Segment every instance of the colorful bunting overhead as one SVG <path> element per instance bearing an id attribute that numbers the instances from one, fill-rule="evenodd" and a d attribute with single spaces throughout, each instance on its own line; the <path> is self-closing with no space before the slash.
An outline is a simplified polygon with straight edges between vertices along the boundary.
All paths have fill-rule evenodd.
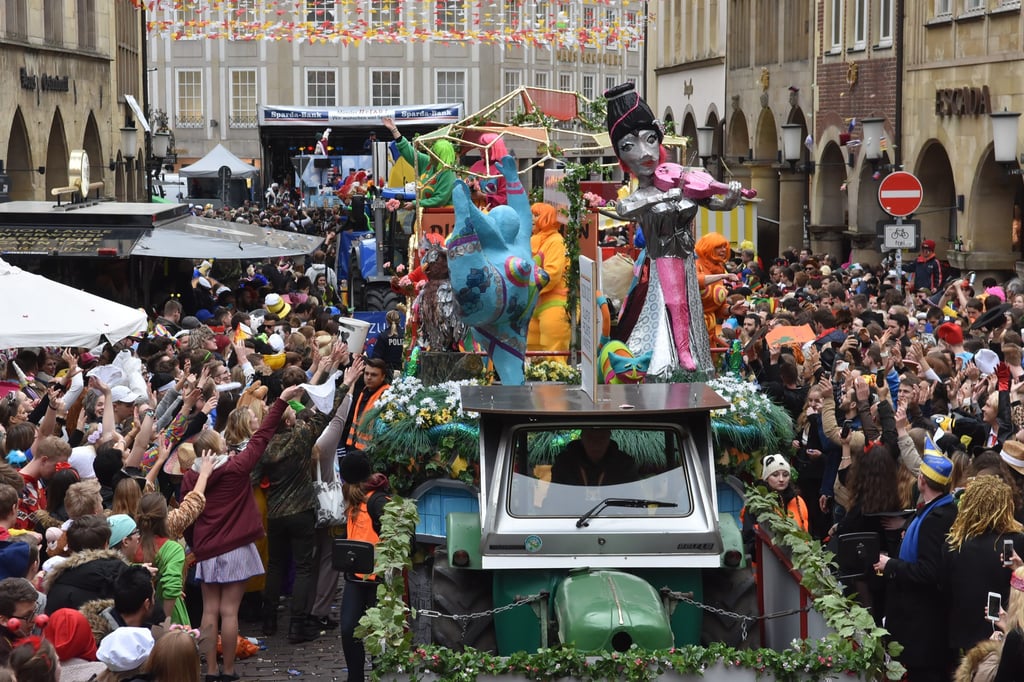
<path id="1" fill-rule="evenodd" d="M 637 48 L 643 39 L 646 25 L 653 21 L 652 15 L 644 14 L 644 0 L 576 0 L 568 2 L 545 0 L 133 0 L 135 6 L 146 9 L 149 34 L 176 39 L 276 40 L 355 45 L 366 42 L 396 43 L 423 42 L 490 44 L 552 48 L 599 48 L 614 50 Z"/>

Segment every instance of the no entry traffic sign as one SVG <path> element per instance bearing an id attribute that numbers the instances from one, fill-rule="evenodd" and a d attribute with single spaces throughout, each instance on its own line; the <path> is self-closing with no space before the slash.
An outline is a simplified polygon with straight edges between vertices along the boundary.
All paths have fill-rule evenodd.
<path id="1" fill-rule="evenodd" d="M 885 177 L 879 185 L 878 194 L 879 204 L 886 212 L 895 217 L 905 217 L 917 211 L 921 204 L 923 196 L 923 189 L 920 180 L 914 175 L 908 172 L 896 171 Z"/>

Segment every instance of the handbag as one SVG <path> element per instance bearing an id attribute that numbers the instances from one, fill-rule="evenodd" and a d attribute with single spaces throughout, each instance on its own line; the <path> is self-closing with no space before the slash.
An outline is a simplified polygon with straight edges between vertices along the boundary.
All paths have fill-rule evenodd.
<path id="1" fill-rule="evenodd" d="M 316 471 L 316 480 L 314 484 L 317 501 L 317 512 L 316 527 L 320 528 L 341 525 L 346 524 L 345 509 L 345 502 L 342 483 L 334 472 L 330 481 L 323 480 L 319 461 L 315 465 Z"/>

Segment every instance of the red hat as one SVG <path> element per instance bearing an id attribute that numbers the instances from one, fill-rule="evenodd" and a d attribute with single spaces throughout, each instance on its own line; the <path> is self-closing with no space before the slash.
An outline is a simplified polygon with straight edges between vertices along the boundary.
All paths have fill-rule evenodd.
<path id="1" fill-rule="evenodd" d="M 224 335 L 218 335 L 213 338 L 217 346 L 217 352 L 223 354 L 227 348 L 231 345 L 231 339 Z"/>
<path id="2" fill-rule="evenodd" d="M 961 328 L 957 323 L 947 322 L 938 326 L 935 332 L 936 337 L 944 341 L 950 345 L 959 345 L 963 343 L 963 332 Z"/>
<path id="3" fill-rule="evenodd" d="M 922 240 L 921 247 L 923 249 L 935 250 L 936 245 L 935 241 L 930 239 Z"/>
<path id="4" fill-rule="evenodd" d="M 95 661 L 97 649 L 96 643 L 90 626 L 85 616 L 77 610 L 69 608 L 62 608 L 55 611 L 50 617 L 45 630 L 45 636 L 53 645 L 61 662 L 74 658 L 79 658 L 89 661 Z"/>

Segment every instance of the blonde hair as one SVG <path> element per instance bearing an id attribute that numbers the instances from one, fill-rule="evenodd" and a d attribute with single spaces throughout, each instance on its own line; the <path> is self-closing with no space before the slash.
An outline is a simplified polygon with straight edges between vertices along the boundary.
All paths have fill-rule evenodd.
<path id="1" fill-rule="evenodd" d="M 249 439 L 254 433 L 251 423 L 254 412 L 247 406 L 237 407 L 229 414 L 223 435 L 230 448 Z"/>
<path id="2" fill-rule="evenodd" d="M 200 675 L 200 658 L 196 641 L 189 633 L 183 630 L 171 630 L 157 640 L 143 668 L 143 672 L 150 673 L 154 682 L 198 682 Z"/>
<path id="3" fill-rule="evenodd" d="M 100 483 L 95 479 L 90 479 L 70 485 L 65 495 L 64 503 L 69 519 L 73 520 L 82 516 L 100 513 L 102 509 L 102 498 L 100 492 Z"/>
<path id="4" fill-rule="evenodd" d="M 1010 629 L 1015 628 L 1020 628 L 1024 629 L 1024 592 L 1011 586 L 1009 593 L 1006 618 Z M 1020 567 L 1013 572 L 1013 576 L 1020 580 L 1024 580 L 1024 567 Z"/>
<path id="5" fill-rule="evenodd" d="M 1024 531 L 1024 526 L 1014 518 L 1013 492 L 1009 485 L 997 476 L 984 475 L 975 478 L 969 482 L 959 501 L 957 516 L 947 536 L 947 543 L 953 550 L 960 550 L 965 541 L 989 532 L 1004 533 L 1019 533 Z"/>

